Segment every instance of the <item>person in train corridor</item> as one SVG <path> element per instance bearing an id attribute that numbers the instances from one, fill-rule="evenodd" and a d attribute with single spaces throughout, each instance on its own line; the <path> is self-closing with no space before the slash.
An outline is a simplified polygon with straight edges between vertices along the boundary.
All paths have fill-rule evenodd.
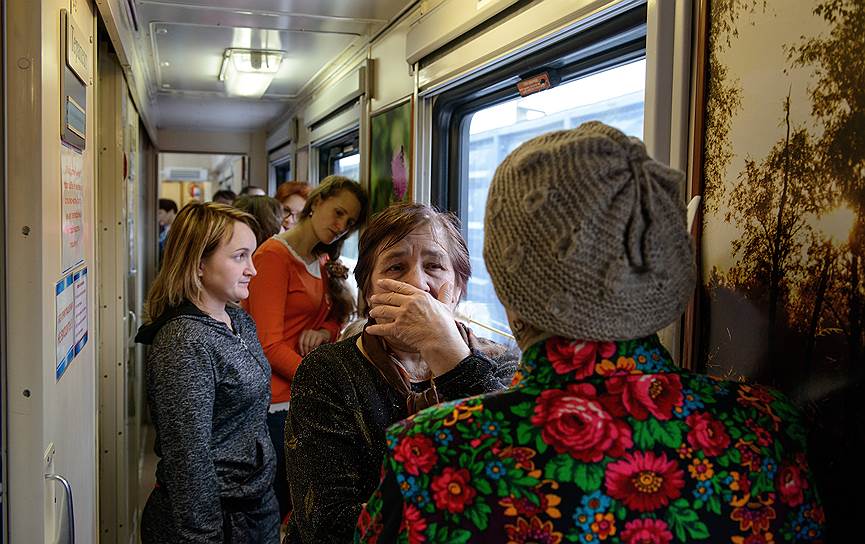
<path id="1" fill-rule="evenodd" d="M 283 207 L 278 200 L 272 197 L 259 195 L 255 196 L 243 195 L 238 197 L 231 203 L 234 207 L 252 215 L 256 220 L 256 227 L 254 231 L 256 242 L 259 247 L 266 241 L 273 236 L 283 232 Z"/>
<path id="2" fill-rule="evenodd" d="M 363 224 L 367 213 L 367 197 L 359 184 L 345 177 L 329 176 L 310 194 L 297 223 L 289 230 L 266 240 L 256 252 L 253 260 L 259 274 L 250 282 L 250 295 L 242 304 L 256 322 L 260 341 L 271 367 L 272 403 L 267 418 L 271 438 L 277 453 L 278 473 L 274 484 L 282 518 L 292 509 L 286 480 L 284 450 L 284 430 L 293 379 L 303 357 L 321 344 L 336 340 L 342 326 L 355 307 L 346 283 L 347 270 L 338 260 L 344 238 Z"/>
<path id="3" fill-rule="evenodd" d="M 468 283 L 471 271 L 468 252 L 456 217 L 420 204 L 395 204 L 376 216 L 361 235 L 355 276 L 370 306 L 369 320 L 363 332 L 342 341 L 324 346 L 305 357 L 294 379 L 285 440 L 289 487 L 295 506 L 284 543 L 350 542 L 362 504 L 376 486 L 386 445 L 384 431 L 389 425 L 441 400 L 451 400 L 504 388 L 511 381 L 518 357 L 498 344 L 477 338 L 469 329 L 455 321 L 453 311 Z"/>
<path id="4" fill-rule="evenodd" d="M 147 397 L 156 431 L 155 451 L 159 459 L 156 471 L 156 486 L 148 498 L 141 520 L 142 543 L 273 543 L 279 541 L 278 504 L 272 488 L 276 468 L 275 455 L 265 422 L 270 399 L 270 367 L 259 343 L 252 319 L 233 303 L 247 297 L 249 281 L 256 273 L 251 256 L 256 247 L 252 216 L 225 204 L 192 202 L 184 207 L 175 219 L 167 241 L 165 259 L 147 298 L 147 322 L 139 330 L 135 341 L 151 345 L 145 367 Z"/>
<path id="5" fill-rule="evenodd" d="M 164 252 L 165 244 L 173 222 L 178 212 L 177 204 L 173 200 L 165 198 L 158 199 L 157 221 L 159 229 L 158 238 L 158 249 L 160 260 Z"/>
<path id="6" fill-rule="evenodd" d="M 283 227 L 287 230 L 293 227 L 298 221 L 305 206 L 311 190 L 310 186 L 306 182 L 292 181 L 288 181 L 278 185 L 275 197 L 283 206 Z"/>
<path id="7" fill-rule="evenodd" d="M 695 287 L 695 265 L 680 192 L 685 176 L 649 158 L 641 142 L 597 121 L 569 130 L 549 133 L 523 143 L 499 165 L 490 187 L 485 216 L 484 258 L 496 292 L 503 304 L 524 356 L 511 389 L 430 408 L 389 429 L 381 481 L 359 517 L 356 542 L 619 542 L 628 544 L 708 541 L 741 544 L 822 541 L 824 516 L 807 462 L 804 427 L 799 413 L 781 393 L 761 386 L 720 381 L 677 368 L 654 332 L 680 317 Z"/>

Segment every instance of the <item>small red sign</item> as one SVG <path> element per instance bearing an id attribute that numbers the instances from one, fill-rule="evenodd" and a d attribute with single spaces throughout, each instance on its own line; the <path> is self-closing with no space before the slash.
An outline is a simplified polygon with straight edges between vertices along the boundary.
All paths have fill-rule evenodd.
<path id="1" fill-rule="evenodd" d="M 552 86 L 550 82 L 549 74 L 546 71 L 532 77 L 521 80 L 517 84 L 519 94 L 524 97 L 548 89 Z"/>

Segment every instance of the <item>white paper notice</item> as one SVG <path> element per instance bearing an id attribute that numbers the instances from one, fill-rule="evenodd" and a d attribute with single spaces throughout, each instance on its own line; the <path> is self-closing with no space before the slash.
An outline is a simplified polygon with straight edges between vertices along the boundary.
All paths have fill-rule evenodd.
<path id="1" fill-rule="evenodd" d="M 83 261 L 84 250 L 83 243 L 84 226 L 83 222 L 84 196 L 82 173 L 83 169 L 83 156 L 84 155 L 60 143 L 61 165 L 62 202 L 62 268 L 65 272 Z"/>
<path id="2" fill-rule="evenodd" d="M 87 304 L 87 268 L 84 268 L 74 273 L 74 357 L 80 353 L 87 341 L 88 337 Z"/>
<path id="3" fill-rule="evenodd" d="M 56 380 L 59 380 L 74 357 L 74 328 L 75 306 L 73 283 L 74 283 L 73 275 L 69 274 L 55 284 L 56 320 Z"/>

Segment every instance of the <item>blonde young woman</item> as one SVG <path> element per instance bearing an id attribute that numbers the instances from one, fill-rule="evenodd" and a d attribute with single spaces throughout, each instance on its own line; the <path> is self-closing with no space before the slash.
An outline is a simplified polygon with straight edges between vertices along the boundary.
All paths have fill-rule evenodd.
<path id="1" fill-rule="evenodd" d="M 135 341 L 151 345 L 146 364 L 147 396 L 156 431 L 157 483 L 144 508 L 140 535 L 143 543 L 230 542 L 278 542 L 279 520 L 277 503 L 272 487 L 275 470 L 275 457 L 265 421 L 270 399 L 270 367 L 260 345 L 252 319 L 232 303 L 247 298 L 249 282 L 257 273 L 251 259 L 256 246 L 253 217 L 227 205 L 212 203 L 190 203 L 179 212 L 168 237 L 162 267 L 147 298 L 148 322 L 140 329 Z"/>
<path id="2" fill-rule="evenodd" d="M 353 308 L 353 301 L 345 283 L 347 271 L 338 261 L 343 240 L 362 224 L 367 214 L 367 196 L 358 183 L 342 176 L 328 176 L 310 194 L 296 224 L 288 230 L 264 242 L 256 253 L 254 262 L 259 274 L 250 286 L 250 296 L 243 304 L 257 324 L 260 340 L 272 369 L 272 404 L 267 418 L 273 444 L 277 452 L 278 466 L 275 487 L 282 517 L 288 513 L 291 504 L 286 480 L 284 456 L 284 429 L 293 378 L 302 358 L 322 344 L 334 341 Z"/>

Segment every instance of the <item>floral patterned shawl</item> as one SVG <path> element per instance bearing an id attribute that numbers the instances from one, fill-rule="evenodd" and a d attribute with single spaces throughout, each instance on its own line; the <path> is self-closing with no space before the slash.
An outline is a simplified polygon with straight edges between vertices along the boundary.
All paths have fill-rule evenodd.
<path id="1" fill-rule="evenodd" d="M 643 339 L 613 343 L 579 342 L 553 337 L 526 351 L 512 389 L 433 407 L 390 428 L 382 481 L 360 516 L 355 542 L 475 542 L 614 543 L 729 542 L 743 544 L 822 541 L 824 517 L 806 460 L 804 428 L 798 412 L 781 393 L 759 386 L 719 381 L 676 368 L 655 335 Z"/>

